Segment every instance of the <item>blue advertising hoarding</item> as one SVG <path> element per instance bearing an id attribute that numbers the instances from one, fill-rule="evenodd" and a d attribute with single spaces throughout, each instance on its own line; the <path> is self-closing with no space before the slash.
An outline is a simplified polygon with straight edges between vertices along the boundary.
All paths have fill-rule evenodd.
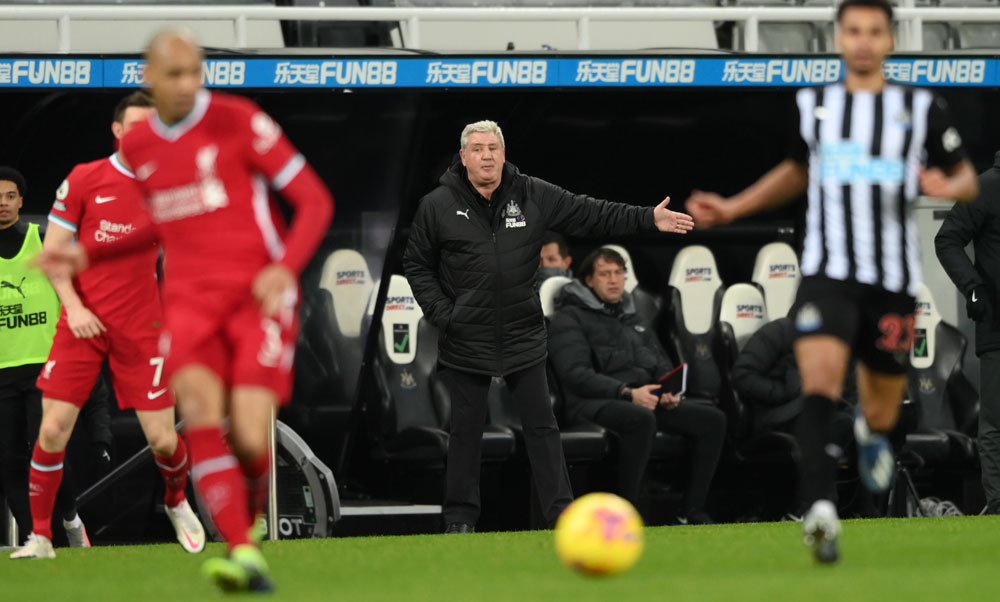
<path id="1" fill-rule="evenodd" d="M 546 88 L 641 87 L 792 87 L 833 83 L 843 76 L 842 62 L 837 57 L 760 57 L 756 56 L 724 57 L 573 57 L 550 58 L 530 57 L 505 58 L 488 57 L 246 58 L 210 58 L 205 61 L 205 85 L 223 88 L 318 88 L 335 89 L 358 88 Z M 144 63 L 141 59 L 103 58 L 49 58 L 13 57 L 0 59 L 0 88 L 128 88 L 142 85 Z M 1000 58 L 969 56 L 961 57 L 894 58 L 885 63 L 886 77 L 901 83 L 926 86 L 1000 86 Z"/>

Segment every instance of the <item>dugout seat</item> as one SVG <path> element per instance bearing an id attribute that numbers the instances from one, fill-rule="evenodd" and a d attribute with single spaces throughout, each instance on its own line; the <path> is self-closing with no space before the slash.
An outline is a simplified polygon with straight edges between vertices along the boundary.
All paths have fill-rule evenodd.
<path id="1" fill-rule="evenodd" d="M 753 334 L 768 321 L 763 293 L 757 287 L 744 283 L 738 283 L 727 288 L 720 303 L 720 319 L 716 357 L 721 383 L 718 400 L 720 408 L 726 413 L 729 432 L 734 441 L 741 442 L 750 434 L 751 426 L 746 410 L 732 386 L 732 369 L 739 353 Z"/>
<path id="2" fill-rule="evenodd" d="M 794 302 L 801 277 L 798 260 L 794 250 L 787 243 L 775 242 L 766 245 L 758 251 L 753 269 L 751 279 L 763 292 L 768 320 L 773 320 L 787 315 Z"/>
<path id="3" fill-rule="evenodd" d="M 659 329 L 661 339 L 677 361 L 688 363 L 688 395 L 718 400 L 720 391 L 720 376 L 718 366 L 714 358 L 718 339 L 718 326 L 721 302 L 724 290 L 713 254 L 708 248 L 700 245 L 692 245 L 681 250 L 674 259 L 669 277 L 670 303 L 661 314 Z"/>
<path id="4" fill-rule="evenodd" d="M 908 384 L 909 399 L 916 407 L 916 429 L 906 434 L 906 448 L 916 453 L 925 463 L 928 469 L 948 468 L 969 469 L 975 466 L 978 456 L 976 440 L 979 406 L 979 395 L 962 370 L 962 366 L 967 346 L 967 339 L 958 329 L 942 320 L 932 295 L 925 284 L 918 293 L 914 335 Z"/>
<path id="5" fill-rule="evenodd" d="M 550 318 L 556 309 L 556 300 L 563 287 L 574 279 L 564 276 L 552 276 L 543 281 L 539 289 L 539 293 L 543 314 L 545 318 Z"/>
<path id="6" fill-rule="evenodd" d="M 727 288 L 723 296 L 720 309 L 720 320 L 731 327 L 737 351 L 741 351 L 747 340 L 764 324 L 768 321 L 768 313 L 763 294 L 758 288 L 750 284 L 738 283 Z"/>
<path id="7" fill-rule="evenodd" d="M 450 395 L 436 376 L 438 330 L 425 319 L 404 276 L 393 275 L 389 283 L 379 336 L 374 371 L 379 397 L 374 416 L 376 446 L 372 454 L 376 460 L 393 461 L 416 461 L 443 460 L 447 454 L 450 413 Z M 515 453 L 515 439 L 510 429 L 496 425 L 484 425 L 482 455 L 483 461 L 498 461 L 507 459 Z"/>
<path id="8" fill-rule="evenodd" d="M 592 424 L 571 426 L 566 424 L 564 418 L 564 400 L 560 386 L 552 371 L 547 364 L 547 372 L 550 396 L 557 421 L 559 425 L 564 454 L 569 463 L 587 463 L 599 460 L 608 453 L 609 443 L 608 435 L 605 429 Z M 502 378 L 491 384 L 489 396 L 491 422 L 511 427 L 521 440 L 521 423 L 518 410 L 510 392 Z M 556 276 L 546 279 L 542 284 L 539 291 L 544 316 L 547 322 L 557 308 L 557 301 L 562 288 L 573 279 L 563 276 Z"/>
<path id="9" fill-rule="evenodd" d="M 753 432 L 752 406 L 742 402 L 732 385 L 732 370 L 739 353 L 753 334 L 767 322 L 768 315 L 763 293 L 757 286 L 739 282 L 729 287 L 721 300 L 717 342 L 715 346 L 715 357 L 719 367 L 720 385 L 718 406 L 727 416 L 727 431 L 742 489 L 750 492 L 749 499 L 756 499 L 766 511 L 779 514 L 787 510 L 786 501 L 791 499 L 797 477 L 799 450 L 794 436 L 783 432 L 771 431 Z"/>
<path id="10" fill-rule="evenodd" d="M 649 292 L 639 286 L 637 275 L 629 252 L 622 245 L 608 244 L 602 247 L 617 251 L 625 260 L 626 279 L 625 284 L 625 291 L 631 293 L 638 315 L 655 329 L 658 325 L 658 318 L 662 301 L 660 296 Z"/>
<path id="11" fill-rule="evenodd" d="M 570 465 L 592 463 L 602 460 L 609 452 L 609 437 L 606 429 L 593 424 L 567 425 L 563 419 L 563 402 L 558 386 L 554 381 L 550 370 L 550 397 L 557 420 L 560 426 L 560 437 L 566 462 Z M 523 457 L 523 427 L 519 410 L 511 392 L 502 378 L 497 377 L 492 380 L 488 396 L 490 423 L 510 428 L 515 434 L 518 441 L 519 452 Z"/>
<path id="12" fill-rule="evenodd" d="M 313 311 L 313 322 L 304 329 L 310 333 L 312 346 L 322 354 L 323 360 L 327 362 L 339 404 L 352 406 L 355 400 L 364 347 L 365 330 L 363 326 L 366 308 L 375 288 L 366 260 L 360 253 L 352 249 L 339 249 L 330 254 L 323 265 Z"/>

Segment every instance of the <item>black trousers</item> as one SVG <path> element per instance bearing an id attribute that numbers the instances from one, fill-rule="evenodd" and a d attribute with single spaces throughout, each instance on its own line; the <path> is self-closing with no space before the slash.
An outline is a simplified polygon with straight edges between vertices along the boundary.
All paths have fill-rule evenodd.
<path id="1" fill-rule="evenodd" d="M 487 412 L 487 396 L 491 380 L 490 376 L 467 373 L 448 368 L 441 368 L 438 375 L 451 396 L 451 428 L 446 471 L 446 488 L 443 512 L 445 523 L 465 523 L 474 525 L 479 518 L 481 505 L 479 488 L 482 438 Z M 536 365 L 504 376 L 521 416 L 525 445 L 542 514 L 547 526 L 552 527 L 561 512 L 573 499 L 558 428 L 550 402 L 544 361 Z"/>
<path id="2" fill-rule="evenodd" d="M 684 514 L 703 509 L 723 447 L 726 429 L 726 417 L 720 409 L 706 403 L 685 399 L 674 409 L 657 408 L 655 412 L 630 402 L 612 400 L 596 412 L 594 422 L 617 433 L 619 437 L 619 494 L 635 504 L 638 498 L 642 479 L 649 459 L 655 434 L 657 429 L 682 435 L 688 443 L 692 460 L 688 487 L 684 496 Z"/>
<path id="3" fill-rule="evenodd" d="M 23 543 L 33 528 L 28 493 L 28 483 L 30 460 L 34 444 L 39 432 L 42 414 L 41 391 L 34 386 L 43 364 L 32 364 L 0 369 L 0 486 L 18 526 L 19 538 Z M 64 462 L 63 481 L 56 498 L 56 514 L 68 519 L 76 514 L 76 492 L 73 487 L 68 463 Z"/>
<path id="4" fill-rule="evenodd" d="M 981 477 L 990 513 L 1000 513 L 1000 351 L 992 351 L 980 355 L 980 393 L 981 404 L 978 429 L 978 439 L 982 473 Z"/>

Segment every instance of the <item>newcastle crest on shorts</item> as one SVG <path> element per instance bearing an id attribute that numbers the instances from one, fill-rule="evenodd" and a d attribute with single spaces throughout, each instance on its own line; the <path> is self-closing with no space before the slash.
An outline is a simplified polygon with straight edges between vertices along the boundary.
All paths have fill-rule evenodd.
<path id="1" fill-rule="evenodd" d="M 811 303 L 807 303 L 799 308 L 796 315 L 795 323 L 796 329 L 800 332 L 811 332 L 819 329 L 822 325 L 822 316 L 817 306 Z"/>
<path id="2" fill-rule="evenodd" d="M 503 211 L 505 218 L 505 228 L 521 228 L 526 226 L 526 220 L 518 204 L 512 199 L 511 199 L 504 209 Z"/>

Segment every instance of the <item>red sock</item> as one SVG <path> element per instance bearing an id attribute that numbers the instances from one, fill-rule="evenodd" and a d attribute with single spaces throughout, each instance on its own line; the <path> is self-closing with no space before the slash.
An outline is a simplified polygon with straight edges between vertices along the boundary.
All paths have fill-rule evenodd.
<path id="1" fill-rule="evenodd" d="M 186 433 L 191 461 L 191 472 L 195 487 L 208 508 L 215 526 L 231 548 L 249 542 L 248 534 L 251 523 L 248 512 L 246 482 L 238 462 L 226 445 L 220 427 L 204 427 L 195 429 L 187 429 Z"/>
<path id="2" fill-rule="evenodd" d="M 183 437 L 178 436 L 176 449 L 170 457 L 154 455 L 154 459 L 164 481 L 166 490 L 164 499 L 167 506 L 173 508 L 185 500 L 185 490 L 187 483 L 187 476 L 189 465 L 187 449 Z"/>
<path id="3" fill-rule="evenodd" d="M 254 460 L 240 463 L 247 482 L 248 490 L 249 513 L 252 520 L 260 514 L 265 514 L 267 509 L 270 479 L 270 454 L 266 452 Z"/>
<path id="4" fill-rule="evenodd" d="M 33 533 L 52 539 L 52 533 L 51 520 L 56 497 L 63 476 L 63 461 L 66 451 L 54 452 L 47 452 L 42 449 L 40 444 L 36 441 L 32 457 L 29 480 L 29 487 L 30 505 L 33 521 Z"/>

